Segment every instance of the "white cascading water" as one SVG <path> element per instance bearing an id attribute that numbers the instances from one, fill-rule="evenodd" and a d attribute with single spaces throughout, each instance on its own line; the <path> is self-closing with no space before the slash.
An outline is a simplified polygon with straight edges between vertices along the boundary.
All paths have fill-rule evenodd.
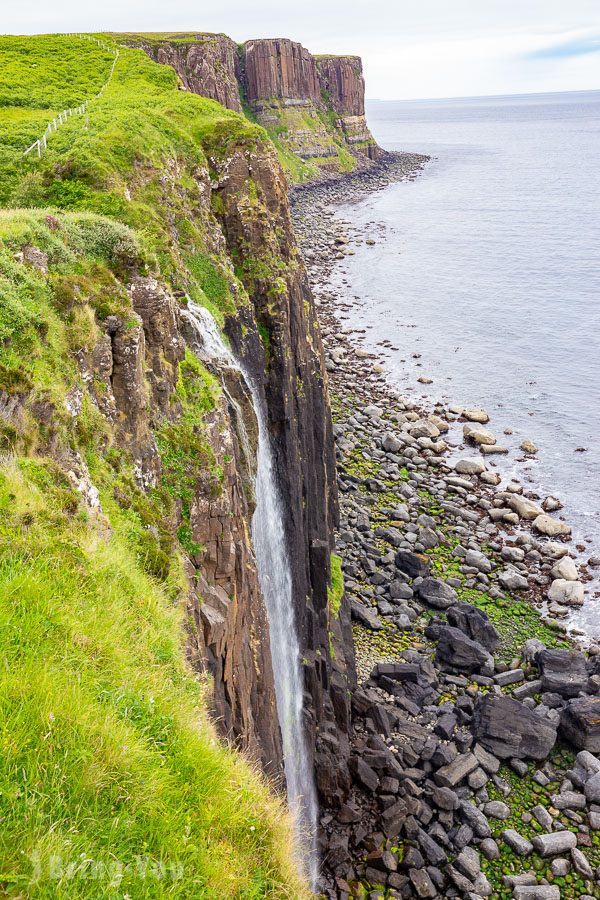
<path id="1" fill-rule="evenodd" d="M 318 858 L 316 845 L 317 807 L 316 791 L 303 726 L 303 682 L 300 663 L 300 653 L 294 614 L 291 569 L 284 536 L 284 521 L 280 493 L 278 489 L 265 407 L 252 378 L 241 367 L 223 341 L 215 321 L 207 310 L 190 301 L 183 315 L 194 330 L 192 349 L 203 361 L 225 365 L 240 371 L 251 395 L 259 430 L 256 484 L 256 506 L 252 522 L 252 535 L 260 585 L 265 600 L 270 628 L 271 651 L 278 715 L 282 738 L 288 803 L 294 817 L 299 845 L 307 874 L 315 890 L 318 878 Z"/>

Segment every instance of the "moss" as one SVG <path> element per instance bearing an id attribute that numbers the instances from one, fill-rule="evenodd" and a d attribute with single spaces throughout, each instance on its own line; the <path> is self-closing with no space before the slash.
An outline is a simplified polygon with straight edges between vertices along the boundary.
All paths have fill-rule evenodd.
<path id="1" fill-rule="evenodd" d="M 336 617 L 338 616 L 344 592 L 344 582 L 342 570 L 342 560 L 337 554 L 331 554 L 330 559 L 330 569 L 331 573 L 330 580 L 330 584 L 328 588 L 328 598 L 329 608 L 332 614 Z"/>

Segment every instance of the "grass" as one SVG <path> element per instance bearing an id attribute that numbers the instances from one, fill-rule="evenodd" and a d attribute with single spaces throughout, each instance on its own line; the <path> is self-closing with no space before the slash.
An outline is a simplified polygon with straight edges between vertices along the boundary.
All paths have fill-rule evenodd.
<path id="1" fill-rule="evenodd" d="M 331 582 L 328 591 L 328 599 L 329 607 L 333 615 L 338 617 L 341 603 L 344 593 L 344 582 L 342 568 L 342 558 L 335 554 L 331 554 L 330 560 L 331 574 Z"/>
<path id="2" fill-rule="evenodd" d="M 139 564 L 126 518 L 113 512 L 110 531 L 102 521 L 90 521 L 64 475 L 51 464 L 27 460 L 4 463 L 0 477 L 0 615 L 4 664 L 0 670 L 1 721 L 0 753 L 0 882 L 8 896 L 59 897 L 302 897 L 305 892 L 290 863 L 291 836 L 285 815 L 256 773 L 243 760 L 217 743 L 201 707 L 202 687 L 183 665 L 181 608 L 172 602 L 180 572 L 164 585 L 149 576 Z"/>

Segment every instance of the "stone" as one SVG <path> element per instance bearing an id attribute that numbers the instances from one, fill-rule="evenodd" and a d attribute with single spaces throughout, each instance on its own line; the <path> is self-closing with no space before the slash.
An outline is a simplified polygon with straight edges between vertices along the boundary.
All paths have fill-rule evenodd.
<path id="1" fill-rule="evenodd" d="M 548 598 L 550 602 L 556 602 L 563 605 L 574 606 L 579 606 L 583 605 L 584 599 L 584 587 L 582 582 L 562 579 L 554 579 L 548 592 Z"/>
<path id="2" fill-rule="evenodd" d="M 430 568 L 430 564 L 429 560 L 426 556 L 406 550 L 401 550 L 396 553 L 395 560 L 396 567 L 407 575 L 412 578 L 421 577 L 426 578 L 429 574 Z"/>
<path id="3" fill-rule="evenodd" d="M 466 440 L 479 445 L 493 445 L 497 442 L 495 436 L 487 429 L 480 425 L 465 424 L 463 428 L 463 435 Z"/>
<path id="4" fill-rule="evenodd" d="M 573 864 L 573 868 L 585 879 L 590 881 L 594 878 L 594 873 L 590 864 L 586 857 L 581 850 L 574 846 L 571 850 L 571 859 Z"/>
<path id="5" fill-rule="evenodd" d="M 505 589 L 510 591 L 515 590 L 526 590 L 528 587 L 528 579 L 522 575 L 515 568 L 507 568 L 499 573 L 498 579 L 500 583 Z"/>
<path id="6" fill-rule="evenodd" d="M 460 629 L 449 626 L 441 626 L 439 630 L 436 657 L 437 663 L 459 671 L 469 673 L 484 670 L 489 672 L 493 671 L 493 659 L 487 650 L 479 643 L 472 640 Z"/>
<path id="7" fill-rule="evenodd" d="M 478 762 L 476 757 L 471 753 L 466 753 L 458 756 L 450 763 L 438 769 L 434 775 L 434 781 L 442 787 L 453 788 L 463 780 L 478 767 Z"/>
<path id="8" fill-rule="evenodd" d="M 369 792 L 374 793 L 379 785 L 379 778 L 376 772 L 363 760 L 359 757 L 353 757 L 350 761 L 350 769 L 354 780 Z"/>
<path id="9" fill-rule="evenodd" d="M 386 452 L 392 453 L 396 453 L 402 448 L 403 444 L 398 437 L 390 433 L 386 433 L 383 438 L 382 443 L 382 449 Z"/>
<path id="10" fill-rule="evenodd" d="M 486 858 L 491 861 L 499 858 L 500 854 L 499 848 L 496 842 L 493 838 L 485 838 L 479 846 L 481 851 Z"/>
<path id="11" fill-rule="evenodd" d="M 480 551 L 469 549 L 466 554 L 464 561 L 466 566 L 475 568 L 479 571 L 486 573 L 490 573 L 492 571 L 493 565 L 490 559 L 485 554 Z"/>
<path id="12" fill-rule="evenodd" d="M 553 808 L 560 810 L 568 810 L 585 809 L 586 805 L 586 799 L 585 795 L 572 791 L 566 790 L 558 794 L 552 796 L 551 800 Z"/>
<path id="13" fill-rule="evenodd" d="M 426 419 L 420 419 L 410 426 L 409 432 L 414 438 L 424 437 L 435 438 L 440 435 L 439 429 L 430 421 Z"/>
<path id="14" fill-rule="evenodd" d="M 553 496 L 549 496 L 544 499 L 542 503 L 542 507 L 544 511 L 549 512 L 555 511 L 561 509 L 563 505 L 559 499 Z"/>
<path id="15" fill-rule="evenodd" d="M 556 649 L 545 649 L 537 656 L 537 662 L 541 675 L 543 691 L 556 693 L 565 698 L 574 698 L 587 687 L 588 679 L 585 656 L 582 652 L 576 650 Z"/>
<path id="16" fill-rule="evenodd" d="M 432 577 L 426 577 L 415 589 L 417 596 L 435 609 L 446 609 L 457 602 L 458 598 L 456 592 L 448 585 L 444 582 Z"/>
<path id="17" fill-rule="evenodd" d="M 502 832 L 502 838 L 507 845 L 517 854 L 524 857 L 530 855 L 533 850 L 533 846 L 531 842 L 518 833 L 515 829 L 507 829 Z"/>
<path id="18" fill-rule="evenodd" d="M 484 611 L 466 602 L 461 602 L 447 609 L 447 620 L 449 625 L 458 628 L 473 640 L 479 643 L 492 653 L 501 641 L 498 633 Z"/>
<path id="19" fill-rule="evenodd" d="M 516 495 L 512 495 L 507 502 L 510 508 L 519 515 L 520 518 L 533 521 L 539 516 L 544 514 L 543 509 L 536 503 L 521 496 Z"/>
<path id="20" fill-rule="evenodd" d="M 557 737 L 556 726 L 543 716 L 509 697 L 502 695 L 488 694 L 478 700 L 474 711 L 471 727 L 475 738 L 486 749 L 501 759 L 545 759 L 553 748 Z"/>
<path id="21" fill-rule="evenodd" d="M 554 518 L 546 514 L 541 514 L 533 522 L 533 527 L 535 531 L 548 537 L 567 536 L 571 535 L 571 527 L 565 523 Z"/>
<path id="22" fill-rule="evenodd" d="M 413 869 L 409 869 L 409 877 L 418 898 L 434 898 L 438 896 L 438 892 L 429 875 L 425 869 Z"/>
<path id="23" fill-rule="evenodd" d="M 551 856 L 555 856 L 569 851 L 577 845 L 577 840 L 576 835 L 567 830 L 534 836 L 532 839 L 533 847 L 538 854 L 544 858 Z"/>
<path id="24" fill-rule="evenodd" d="M 560 888 L 555 885 L 519 885 L 514 888 L 513 895 L 513 900 L 561 900 L 561 895 Z"/>
<path id="25" fill-rule="evenodd" d="M 500 820 L 508 819 L 510 815 L 510 809 L 506 804 L 501 801 L 490 801 L 484 805 L 483 811 L 486 816 Z"/>
<path id="26" fill-rule="evenodd" d="M 587 801 L 590 803 L 600 804 L 600 772 L 597 772 L 587 780 L 584 786 L 584 793 Z"/>
<path id="27" fill-rule="evenodd" d="M 478 838 L 483 839 L 490 837 L 492 832 L 486 817 L 474 804 L 466 800 L 462 800 L 458 810 L 458 814 L 460 818 L 472 831 Z"/>
<path id="28" fill-rule="evenodd" d="M 532 440 L 527 438 L 521 442 L 520 449 L 521 449 L 528 454 L 534 454 L 538 452 L 538 448 Z"/>
<path id="29" fill-rule="evenodd" d="M 553 566 L 551 571 L 552 577 L 557 580 L 574 581 L 578 581 L 578 574 L 576 565 L 573 559 L 569 556 L 565 556 Z"/>
<path id="30" fill-rule="evenodd" d="M 473 752 L 482 768 L 491 775 L 497 774 L 500 768 L 500 761 L 479 744 L 476 744 L 473 748 Z"/>
<path id="31" fill-rule="evenodd" d="M 482 475 L 486 470 L 485 462 L 481 459 L 464 458 L 457 461 L 454 467 L 455 472 L 459 474 L 472 475 Z"/>
<path id="32" fill-rule="evenodd" d="M 372 631 L 380 631 L 383 625 L 376 612 L 372 607 L 368 607 L 355 600 L 351 600 L 351 612 L 352 618 L 364 625 Z"/>
<path id="33" fill-rule="evenodd" d="M 473 882 L 476 880 L 481 870 L 480 854 L 473 848 L 469 847 L 465 847 L 455 859 L 454 864 L 459 871 Z"/>
<path id="34" fill-rule="evenodd" d="M 553 825 L 553 819 L 545 807 L 541 805 L 536 805 L 531 811 L 532 815 L 545 831 L 550 831 Z"/>
<path id="35" fill-rule="evenodd" d="M 470 408 L 463 410 L 462 415 L 467 421 L 481 424 L 485 424 L 489 422 L 489 416 L 486 410 L 482 408 Z"/>

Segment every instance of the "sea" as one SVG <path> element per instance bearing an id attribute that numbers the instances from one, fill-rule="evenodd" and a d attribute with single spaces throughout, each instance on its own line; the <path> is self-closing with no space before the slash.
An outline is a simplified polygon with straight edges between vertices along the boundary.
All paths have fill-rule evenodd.
<path id="1" fill-rule="evenodd" d="M 366 111 L 373 135 L 383 148 L 428 154 L 432 158 L 418 178 L 393 185 L 339 211 L 339 216 L 376 243 L 358 245 L 336 270 L 337 287 L 354 301 L 344 325 L 366 329 L 362 345 L 377 351 L 392 380 L 406 396 L 486 408 L 499 443 L 510 447 L 509 456 L 493 458 L 505 479 L 517 477 L 528 491 L 560 498 L 582 560 L 600 554 L 600 91 L 403 102 L 371 101 Z M 572 624 L 600 637 L 600 599 L 598 581 L 589 584 L 585 607 L 573 615 Z M 534 460 L 518 450 L 523 438 L 531 438 L 540 449 Z M 433 379 L 430 385 L 417 382 L 420 376 Z"/>

